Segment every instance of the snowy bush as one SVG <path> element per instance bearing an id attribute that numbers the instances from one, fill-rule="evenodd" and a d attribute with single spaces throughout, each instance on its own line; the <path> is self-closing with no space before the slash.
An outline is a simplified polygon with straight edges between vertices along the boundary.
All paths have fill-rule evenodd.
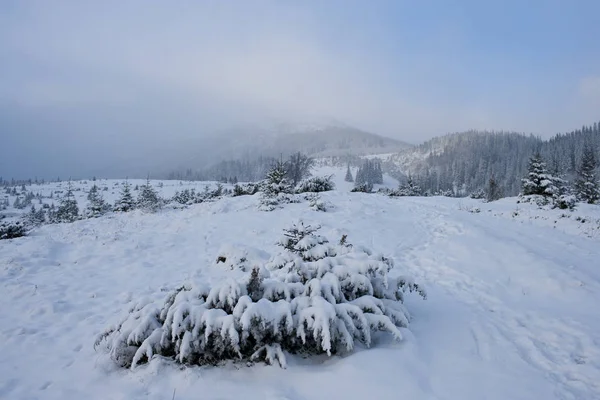
<path id="1" fill-rule="evenodd" d="M 186 189 L 182 191 L 181 192 L 177 191 L 176 192 L 172 199 L 173 202 L 183 205 L 189 205 L 199 202 L 197 201 L 198 197 L 196 194 L 195 189 Z"/>
<path id="2" fill-rule="evenodd" d="M 569 194 L 563 194 L 554 198 L 553 207 L 553 208 L 566 209 L 572 210 L 575 208 L 577 199 L 575 195 Z"/>
<path id="3" fill-rule="evenodd" d="M 422 191 L 420 187 L 415 183 L 413 179 L 409 176 L 407 180 L 406 184 L 401 185 L 395 190 L 389 192 L 388 195 L 392 197 L 413 196 L 422 196 Z"/>
<path id="4" fill-rule="evenodd" d="M 259 192 L 260 188 L 260 185 L 255 183 L 249 183 L 245 184 L 237 184 L 234 186 L 232 196 L 236 197 L 237 196 L 249 195 L 253 195 Z"/>
<path id="5" fill-rule="evenodd" d="M 219 250 L 215 262 L 215 266 L 229 270 L 240 270 L 244 272 L 251 271 L 253 267 L 262 264 L 262 257 L 256 250 L 239 245 L 223 245 Z"/>
<path id="6" fill-rule="evenodd" d="M 283 204 L 299 203 L 300 199 L 296 195 L 285 193 L 280 193 L 276 195 L 266 194 L 268 193 L 262 193 L 261 198 L 259 205 L 259 210 L 264 211 L 272 211 L 278 208 L 282 208 Z"/>
<path id="7" fill-rule="evenodd" d="M 132 368 L 149 361 L 155 356 L 168 357 L 177 362 L 192 365 L 215 364 L 225 360 L 263 360 L 270 364 L 279 363 L 281 367 L 286 367 L 286 354 L 334 354 L 352 351 L 357 342 L 369 348 L 373 331 L 387 331 L 397 340 L 403 339 L 399 327 L 408 327 L 410 316 L 403 304 L 404 292 L 415 291 L 425 298 L 424 290 L 408 278 L 390 278 L 388 273 L 394 265 L 391 259 L 348 245 L 345 237 L 337 244 L 330 244 L 326 238 L 314 234 L 318 228 L 299 223 L 286 231 L 279 244 L 285 249 L 262 267 L 256 267 L 241 281 L 227 279 L 212 288 L 204 285 L 184 286 L 169 294 L 162 303 L 148 303 L 136 304 L 125 319 L 100 334 L 96 341 L 96 347 L 103 346 L 117 365 Z"/>
<path id="8" fill-rule="evenodd" d="M 485 191 L 481 189 L 477 189 L 469 195 L 470 198 L 475 199 L 486 199 L 486 195 Z"/>
<path id="9" fill-rule="evenodd" d="M 309 193 L 304 197 L 309 203 L 309 208 L 310 208 L 316 211 L 326 212 L 328 210 L 334 208 L 333 204 L 329 202 L 322 200 L 318 193 Z"/>
<path id="10" fill-rule="evenodd" d="M 351 191 L 352 192 L 371 193 L 373 189 L 373 185 L 369 183 L 357 183 L 355 185 Z"/>
<path id="11" fill-rule="evenodd" d="M 313 177 L 305 180 L 301 182 L 296 189 L 296 193 L 300 193 L 313 192 L 317 193 L 320 192 L 330 191 L 335 189 L 335 185 L 332 179 L 333 175 L 322 177 Z"/>
<path id="12" fill-rule="evenodd" d="M 10 222 L 0 222 L 0 240 L 7 239 L 11 239 L 21 237 L 26 235 L 26 227 L 22 222 L 18 221 L 14 221 Z"/>

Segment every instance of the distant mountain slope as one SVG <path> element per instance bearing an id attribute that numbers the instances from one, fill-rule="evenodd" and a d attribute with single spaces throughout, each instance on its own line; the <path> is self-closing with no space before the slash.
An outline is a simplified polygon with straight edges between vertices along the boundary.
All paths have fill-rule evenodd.
<path id="1" fill-rule="evenodd" d="M 339 124 L 279 124 L 268 127 L 247 127 L 225 131 L 200 141 L 197 146 L 198 150 L 196 154 L 180 159 L 176 174 L 193 175 L 197 172 L 201 171 L 226 169 L 229 173 L 237 168 L 231 165 L 247 162 L 254 162 L 260 158 L 281 157 L 286 157 L 290 154 L 299 151 L 314 157 L 337 156 L 342 157 L 386 153 L 394 153 L 413 147 L 410 144 L 364 131 L 338 123 Z M 188 155 L 193 147 L 185 149 Z M 169 171 L 172 177 L 174 171 Z"/>
<path id="2" fill-rule="evenodd" d="M 548 140 L 543 140 L 536 136 L 510 132 L 471 131 L 452 134 L 432 139 L 422 144 L 387 157 L 384 161 L 384 170 L 397 177 L 410 174 L 419 180 L 422 187 L 432 192 L 452 190 L 456 195 L 466 195 L 475 190 L 485 188 L 492 175 L 503 189 L 506 196 L 519 194 L 521 186 L 521 178 L 525 175 L 529 157 L 536 151 L 539 151 L 553 174 L 572 180 L 580 163 L 581 154 L 584 143 L 590 142 L 596 150 L 600 149 L 600 127 L 597 123 L 566 134 L 559 134 Z"/>

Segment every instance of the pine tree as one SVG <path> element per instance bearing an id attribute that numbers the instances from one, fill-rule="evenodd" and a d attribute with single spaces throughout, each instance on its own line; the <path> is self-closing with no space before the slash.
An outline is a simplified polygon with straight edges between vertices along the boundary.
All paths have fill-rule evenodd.
<path id="1" fill-rule="evenodd" d="M 35 205 L 32 205 L 30 212 L 28 213 L 26 218 L 28 225 L 33 226 L 37 226 L 42 225 L 45 221 L 45 213 L 43 209 L 43 207 L 36 211 Z"/>
<path id="2" fill-rule="evenodd" d="M 409 173 L 406 184 L 399 186 L 398 190 L 391 192 L 389 196 L 422 196 L 422 190 L 420 186 L 416 183 Z"/>
<path id="3" fill-rule="evenodd" d="M 271 197 L 279 194 L 280 193 L 292 193 L 293 191 L 292 186 L 286 177 L 287 176 L 286 165 L 281 161 L 277 161 L 273 166 L 268 172 L 266 177 L 266 181 L 264 187 L 264 194 Z"/>
<path id="4" fill-rule="evenodd" d="M 354 182 L 354 177 L 353 179 L 352 173 L 350 167 L 350 166 L 348 163 L 347 170 L 345 177 L 345 181 L 348 182 Z"/>
<path id="5" fill-rule="evenodd" d="M 580 167 L 578 169 L 578 176 L 575 182 L 575 189 L 578 200 L 592 204 L 596 202 L 600 199 L 600 188 L 596 171 L 598 164 L 593 146 L 589 142 L 584 145 Z"/>
<path id="6" fill-rule="evenodd" d="M 529 160 L 528 172 L 527 177 L 522 179 L 522 191 L 524 195 L 533 195 L 552 196 L 556 194 L 557 190 L 555 183 L 556 178 L 549 174 L 547 170 L 546 165 L 538 151 Z"/>
<path id="7" fill-rule="evenodd" d="M 63 223 L 68 223 L 76 221 L 79 217 L 79 210 L 77 202 L 73 193 L 72 186 L 71 182 L 69 180 L 67 191 L 61 200 L 59 205 L 54 214 L 54 222 Z"/>
<path id="8" fill-rule="evenodd" d="M 157 192 L 153 187 L 150 182 L 149 178 L 148 178 L 145 185 L 141 185 L 141 190 L 138 196 L 137 204 L 138 208 L 148 212 L 155 212 L 162 207 L 162 202 Z"/>
<path id="9" fill-rule="evenodd" d="M 125 181 L 122 188 L 120 197 L 115 204 L 114 211 L 121 212 L 129 212 L 135 208 L 135 202 L 132 195 L 130 185 L 127 181 Z"/>
<path id="10" fill-rule="evenodd" d="M 502 196 L 502 192 L 500 187 L 493 173 L 488 182 L 488 184 L 486 194 L 486 199 L 489 203 L 490 202 L 498 200 L 503 197 Z"/>
<path id="11" fill-rule="evenodd" d="M 88 218 L 92 218 L 99 217 L 103 215 L 108 212 L 110 207 L 104 200 L 100 192 L 98 187 L 94 184 L 90 190 L 88 194 L 88 204 L 86 208 L 85 215 Z"/>

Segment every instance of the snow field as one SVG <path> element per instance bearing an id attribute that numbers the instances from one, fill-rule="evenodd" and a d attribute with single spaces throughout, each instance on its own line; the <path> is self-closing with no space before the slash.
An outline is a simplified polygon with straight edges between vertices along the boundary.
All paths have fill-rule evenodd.
<path id="1" fill-rule="evenodd" d="M 600 212 L 592 206 L 578 206 L 577 211 L 540 210 L 533 205 L 517 205 L 514 198 L 487 204 L 472 199 L 432 198 L 390 198 L 374 194 L 348 193 L 350 185 L 342 181 L 346 170 L 331 168 L 338 190 L 320 195 L 336 207 L 327 213 L 314 211 L 305 203 L 287 205 L 270 213 L 257 211 L 259 196 L 229 198 L 149 215 L 138 211 L 64 224 L 42 226 L 29 237 L 0 241 L 0 355 L 0 399 L 165 399 L 173 396 L 177 399 L 324 399 L 328 398 L 433 399 L 594 399 L 600 397 L 600 321 L 596 306 L 600 300 L 599 237 L 588 232 L 576 218 L 600 219 Z M 374 335 L 371 349 L 358 347 L 348 356 L 304 358 L 288 356 L 288 369 L 258 364 L 251 367 L 230 363 L 223 367 L 182 367 L 158 358 L 134 371 L 118 369 L 104 354 L 93 350 L 95 336 L 125 313 L 129 306 L 143 298 L 162 298 L 167 291 L 187 281 L 217 282 L 235 272 L 214 263 L 221 249 L 242 247 L 264 259 L 278 251 L 275 244 L 283 229 L 299 218 L 310 224 L 323 225 L 319 233 L 333 241 L 347 233 L 349 241 L 395 258 L 397 273 L 411 275 L 428 289 L 428 300 L 407 295 L 405 305 L 413 317 L 409 330 L 402 329 L 404 340 L 398 344 L 388 334 Z"/>

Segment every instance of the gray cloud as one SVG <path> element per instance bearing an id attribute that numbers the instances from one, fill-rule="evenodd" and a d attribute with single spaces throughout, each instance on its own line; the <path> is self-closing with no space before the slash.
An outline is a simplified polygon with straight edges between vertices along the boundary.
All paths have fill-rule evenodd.
<path id="1" fill-rule="evenodd" d="M 452 61 L 453 51 L 462 51 L 463 33 L 451 24 L 443 28 L 439 37 L 431 39 L 421 53 L 387 55 L 380 49 L 370 49 L 368 38 L 361 45 L 359 32 L 348 32 L 348 40 L 357 40 L 357 46 L 339 39 L 344 33 L 329 36 L 328 21 L 297 4 L 265 1 L 249 2 L 135 2 L 42 1 L 6 3 L 0 15 L 0 54 L 4 60 L 0 77 L 0 117 L 8 136 L 4 141 L 9 152 L 0 162 L 0 173 L 33 175 L 45 167 L 53 175 L 79 171 L 83 173 L 124 170 L 134 165 L 147 169 L 145 159 L 150 155 L 172 160 L 182 143 L 233 125 L 257 122 L 269 118 L 299 120 L 327 116 L 370 131 L 414 142 L 442 133 L 473 128 L 509 128 L 539 131 L 555 125 L 555 120 L 542 124 L 506 104 L 461 96 L 460 80 L 451 80 L 461 74 L 461 64 Z M 572 99 L 575 105 L 582 96 Z"/>

